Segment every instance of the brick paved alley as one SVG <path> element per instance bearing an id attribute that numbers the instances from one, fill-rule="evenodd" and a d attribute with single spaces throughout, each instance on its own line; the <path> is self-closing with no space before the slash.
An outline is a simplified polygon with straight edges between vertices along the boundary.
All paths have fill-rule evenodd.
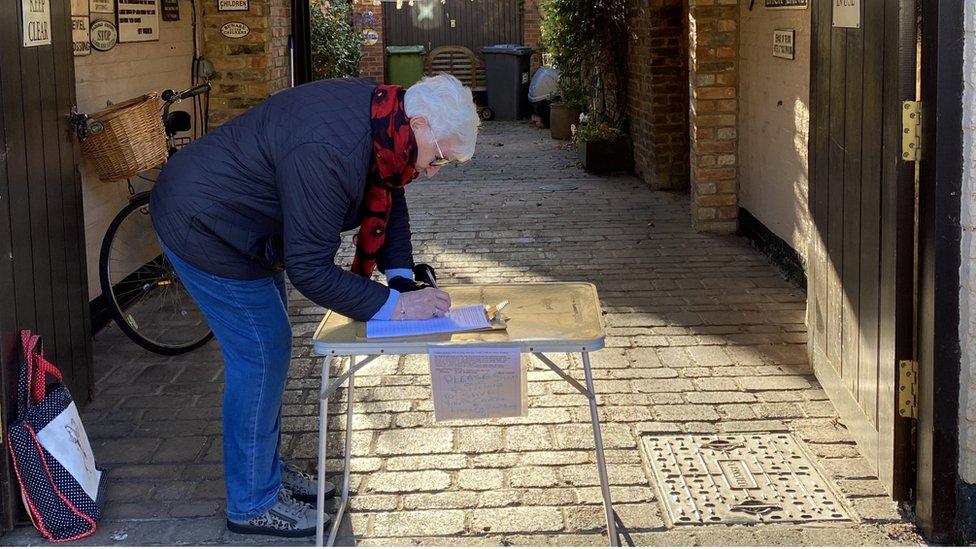
<path id="1" fill-rule="evenodd" d="M 634 177 L 594 177 L 577 168 L 575 150 L 526 123 L 487 123 L 475 159 L 463 168 L 447 169 L 434 181 L 419 180 L 408 189 L 417 260 L 435 264 L 443 282 L 593 281 L 599 288 L 608 332 L 607 349 L 593 355 L 613 497 L 628 538 L 634 545 L 901 545 L 922 543 L 910 522 L 883 493 L 811 372 L 805 354 L 805 297 L 742 238 L 706 236 L 691 231 L 687 195 L 651 191 Z M 403 356 L 379 361 L 358 374 L 353 443 L 353 511 L 342 542 L 369 545 L 605 545 L 606 541 L 585 398 L 547 369 L 531 370 L 529 417 L 485 422 L 434 424 L 425 356 Z M 221 368 L 216 342 L 187 356 L 168 358 L 145 353 L 112 327 L 96 335 L 95 350 L 98 393 L 84 415 L 100 464 L 111 470 L 104 522 L 87 544 L 270 544 L 276 540 L 232 535 L 225 530 L 220 456 Z M 831 526 L 665 527 L 639 440 L 644 433 L 785 431 L 797 433 L 846 497 L 858 520 Z M 294 359 L 286 396 L 284 454 L 311 467 L 316 446 L 318 362 L 310 353 L 309 339 L 323 312 L 292 290 L 290 307 L 294 326 Z M 33 529 L 21 528 L 0 540 L 5 545 L 40 542 Z M 557 361 L 582 380 L 579 362 L 564 355 Z M 337 470 L 339 431 L 332 431 L 332 466 Z M 570 182 L 576 190 L 544 191 L 542 185 Z"/>

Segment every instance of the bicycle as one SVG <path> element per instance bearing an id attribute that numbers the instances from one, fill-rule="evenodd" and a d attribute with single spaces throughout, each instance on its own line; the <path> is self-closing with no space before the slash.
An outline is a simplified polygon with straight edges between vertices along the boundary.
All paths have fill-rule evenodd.
<path id="1" fill-rule="evenodd" d="M 158 354 L 177 355 L 193 351 L 211 340 L 213 335 L 202 313 L 179 279 L 162 250 L 151 221 L 149 207 L 149 191 L 135 192 L 130 179 L 129 184 L 130 201 L 113 219 L 102 241 L 99 259 L 99 278 L 103 299 L 113 319 L 123 333 L 141 347 Z M 182 111 L 169 112 L 173 104 L 210 91 L 210 84 L 202 84 L 180 91 L 166 90 L 160 95 L 163 102 L 162 116 L 170 157 L 179 150 L 177 134 L 191 130 L 190 114 Z M 141 179 L 154 183 L 155 179 L 139 175 Z"/>

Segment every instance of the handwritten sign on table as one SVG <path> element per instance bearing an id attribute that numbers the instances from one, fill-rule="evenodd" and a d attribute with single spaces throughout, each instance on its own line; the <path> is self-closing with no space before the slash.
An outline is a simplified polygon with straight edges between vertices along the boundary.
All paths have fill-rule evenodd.
<path id="1" fill-rule="evenodd" d="M 526 377 L 521 364 L 521 349 L 517 347 L 474 347 L 454 348 L 447 346 L 430 346 L 429 353 L 435 415 L 435 421 L 521 416 L 527 413 L 526 399 L 527 391 Z"/>

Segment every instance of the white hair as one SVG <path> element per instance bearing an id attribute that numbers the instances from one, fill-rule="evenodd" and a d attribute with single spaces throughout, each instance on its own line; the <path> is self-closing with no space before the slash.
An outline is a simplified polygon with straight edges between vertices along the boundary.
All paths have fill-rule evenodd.
<path id="1" fill-rule="evenodd" d="M 407 117 L 421 116 L 427 120 L 435 139 L 441 140 L 452 138 L 457 143 L 453 149 L 456 159 L 463 162 L 469 160 L 474 153 L 480 119 L 470 89 L 465 87 L 458 79 L 450 75 L 443 74 L 431 77 L 426 77 L 409 88 L 406 92 L 404 101 Z"/>

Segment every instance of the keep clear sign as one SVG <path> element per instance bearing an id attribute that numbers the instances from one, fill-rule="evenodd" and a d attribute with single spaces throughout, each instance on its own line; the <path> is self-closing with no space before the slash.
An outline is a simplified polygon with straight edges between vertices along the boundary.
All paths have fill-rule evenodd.
<path id="1" fill-rule="evenodd" d="M 22 19 L 23 47 L 29 47 L 47 45 L 51 45 L 51 13 L 49 0 L 22 0 Z"/>
<path id="2" fill-rule="evenodd" d="M 429 346 L 429 355 L 435 415 L 435 421 L 524 416 L 527 412 L 527 380 L 522 366 L 520 347 L 471 347 Z"/>

